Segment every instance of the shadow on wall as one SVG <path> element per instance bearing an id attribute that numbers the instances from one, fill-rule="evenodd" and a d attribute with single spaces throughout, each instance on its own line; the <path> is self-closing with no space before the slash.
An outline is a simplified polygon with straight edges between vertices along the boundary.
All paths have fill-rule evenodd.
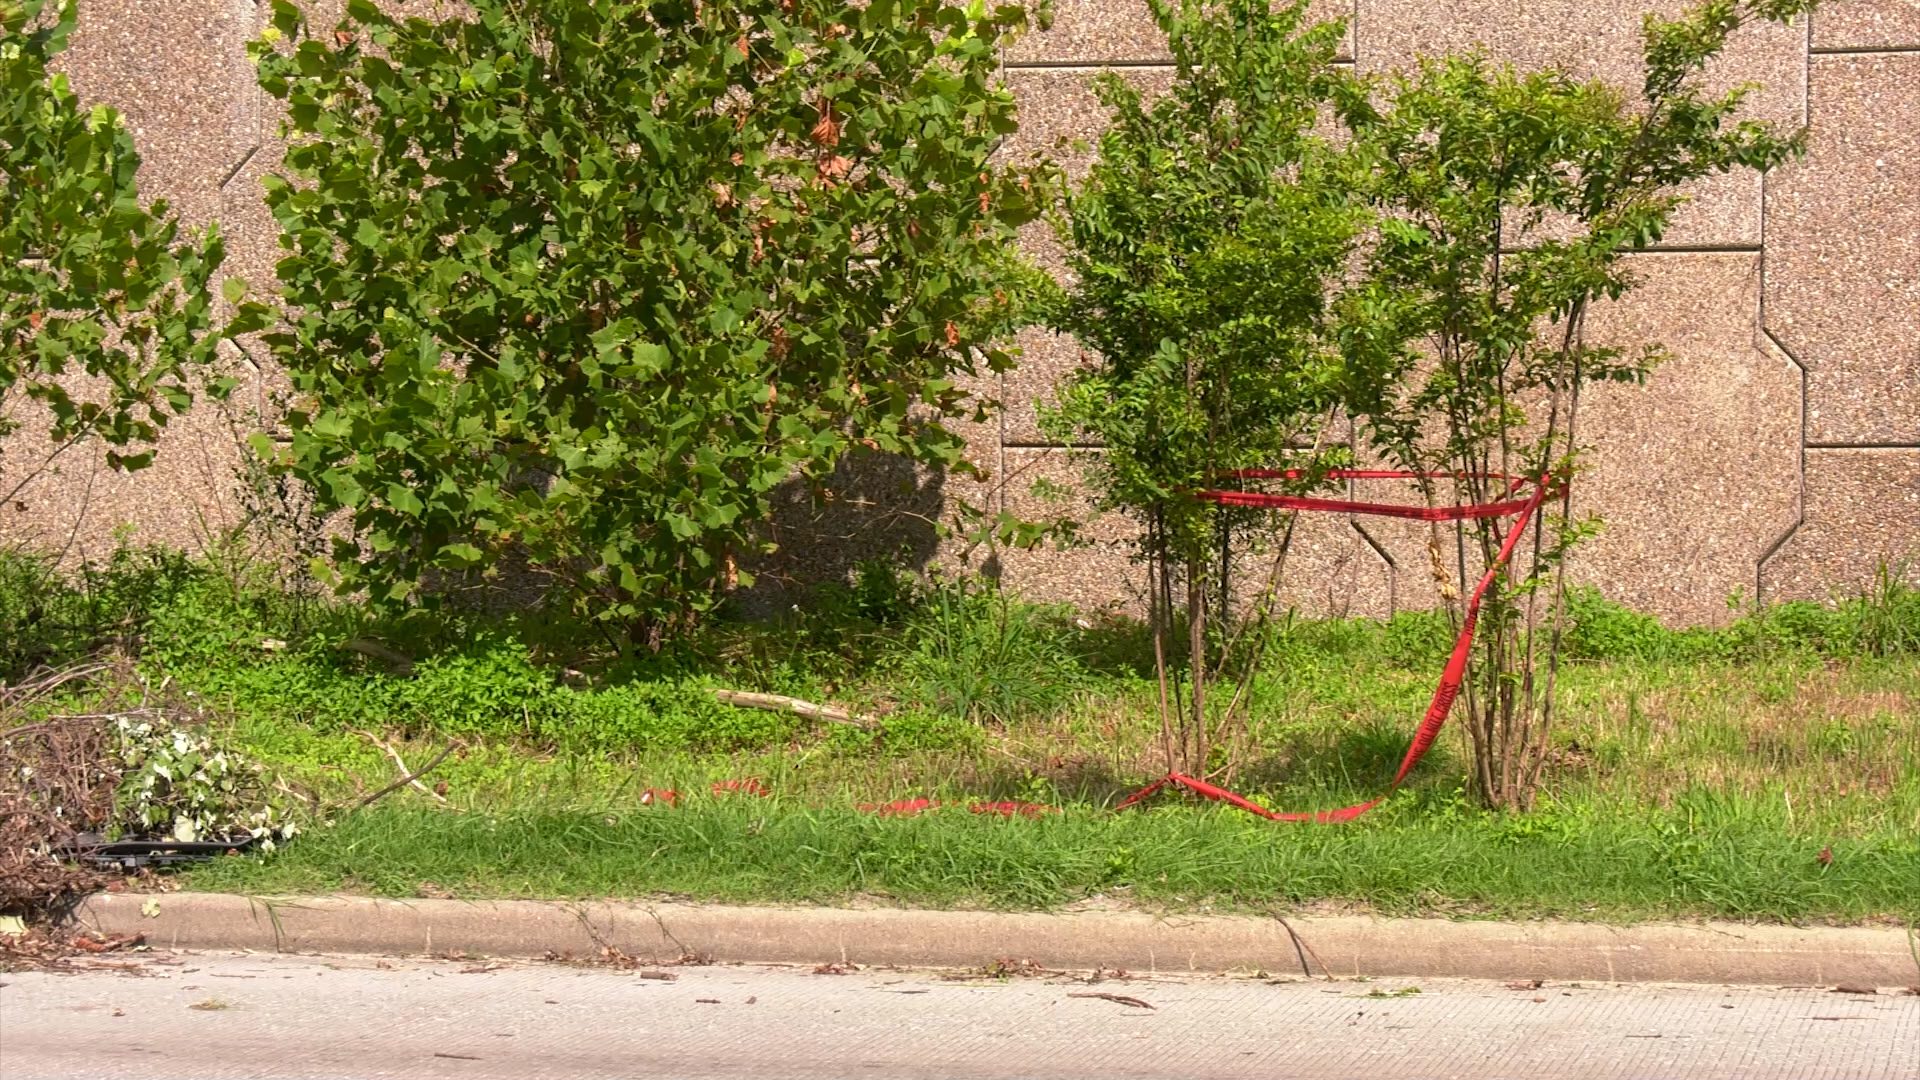
<path id="1" fill-rule="evenodd" d="M 746 617 L 765 617 L 793 602 L 801 589 L 820 582 L 848 580 L 861 561 L 884 559 L 916 572 L 924 570 L 940 550 L 939 524 L 944 508 L 945 471 L 925 467 L 901 456 L 862 451 L 842 458 L 831 475 L 817 489 L 802 479 L 791 479 L 774 491 L 772 512 L 764 533 L 778 548 L 773 554 L 746 561 L 742 567 L 756 576 L 753 586 L 734 592 L 732 599 Z"/>

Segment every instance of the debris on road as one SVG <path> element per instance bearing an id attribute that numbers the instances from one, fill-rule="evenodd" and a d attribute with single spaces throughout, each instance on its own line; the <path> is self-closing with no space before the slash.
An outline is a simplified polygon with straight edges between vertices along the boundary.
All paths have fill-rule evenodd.
<path id="1" fill-rule="evenodd" d="M 1071 998 L 1095 998 L 1109 1001 L 1131 1007 L 1152 1010 L 1156 1010 L 1155 1006 L 1139 998 L 1106 992 L 1070 992 L 1067 996 Z"/>

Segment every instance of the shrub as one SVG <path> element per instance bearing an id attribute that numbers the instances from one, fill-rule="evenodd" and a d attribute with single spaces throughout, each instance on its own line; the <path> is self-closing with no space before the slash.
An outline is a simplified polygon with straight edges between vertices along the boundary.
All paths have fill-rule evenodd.
<path id="1" fill-rule="evenodd" d="M 1458 521 L 1448 544 L 1435 526 L 1427 544 L 1444 595 L 1461 625 L 1476 580 L 1494 574 L 1482 606 L 1461 711 L 1474 751 L 1475 793 L 1491 807 L 1529 808 L 1550 749 L 1556 649 L 1565 626 L 1565 559 L 1594 526 L 1570 519 L 1581 448 L 1575 434 L 1582 387 L 1595 382 L 1641 383 L 1662 355 L 1654 344 L 1635 351 L 1588 341 L 1584 318 L 1593 303 L 1618 300 L 1635 286 L 1626 255 L 1659 241 L 1684 198 L 1680 185 L 1717 172 L 1770 169 L 1802 149 L 1800 136 L 1736 117 L 1749 86 L 1711 93 L 1705 72 L 1743 23 L 1789 20 L 1814 8 L 1814 0 L 1705 0 L 1675 18 L 1647 15 L 1643 29 L 1644 82 L 1636 98 L 1559 68 L 1523 73 L 1476 53 L 1425 61 L 1412 71 L 1348 83 L 1339 108 L 1364 167 L 1353 174 L 1378 216 L 1355 281 L 1340 297 L 1347 413 L 1356 420 L 1356 435 L 1394 467 L 1424 476 L 1418 486 L 1427 503 L 1486 504 L 1513 497 L 1512 476 L 1562 489 L 1527 522 L 1501 516 Z M 1589 625 L 1591 633 L 1621 635 L 1620 647 L 1647 633 L 1646 625 L 1618 618 Z M 1509 565 L 1497 555 L 1513 529 L 1529 524 L 1540 532 Z"/>
<path id="2" fill-rule="evenodd" d="M 1343 440 L 1319 437 L 1339 393 L 1339 358 L 1326 329 L 1327 299 L 1361 223 L 1337 154 L 1312 129 L 1339 81 L 1332 64 L 1343 29 L 1339 23 L 1308 26 L 1306 2 L 1275 5 L 1266 0 L 1150 0 L 1149 6 L 1174 58 L 1170 93 L 1148 104 L 1138 89 L 1111 71 L 1095 83 L 1102 103 L 1114 112 L 1085 183 L 1067 200 L 1058 227 L 1073 277 L 1053 321 L 1095 357 L 1067 379 L 1046 422 L 1060 442 L 1102 447 L 1084 459 L 1102 506 L 1122 510 L 1141 525 L 1140 554 L 1149 572 L 1149 619 L 1163 681 L 1169 657 L 1184 656 L 1189 692 L 1178 722 L 1166 716 L 1169 760 L 1198 775 L 1233 721 L 1231 707 L 1208 714 L 1206 694 L 1232 650 L 1222 629 L 1234 612 L 1225 553 L 1231 521 L 1249 524 L 1261 517 L 1192 499 L 1236 469 L 1318 468 L 1338 463 Z M 1176 621 L 1184 624 L 1187 641 L 1177 653 L 1171 640 Z M 1174 579 L 1185 585 L 1176 604 Z"/>
<path id="3" fill-rule="evenodd" d="M 1013 96 L 997 81 L 1000 44 L 1028 25 L 1023 9 L 925 0 L 846 4 L 837 0 L 475 0 L 445 22 L 391 18 L 369 0 L 351 0 L 337 29 L 312 34 L 290 0 L 275 0 L 272 38 L 254 45 L 262 86 L 290 110 L 289 176 L 269 179 L 267 201 L 283 231 L 287 327 L 268 341 L 294 385 L 285 441 L 258 443 L 279 470 L 312 485 L 319 513 L 346 510 L 353 530 L 334 547 L 339 586 L 387 604 L 414 601 L 430 576 L 491 575 L 505 553 L 520 553 L 594 615 L 619 622 L 655 646 L 745 576 L 734 558 L 754 546 L 774 488 L 794 478 L 817 482 L 858 446 L 965 470 L 961 440 L 941 422 L 979 413 L 955 378 L 1012 362 L 996 344 L 1017 322 L 1032 273 L 1012 249 L 1013 229 L 1038 214 L 1050 174 L 990 160 L 1014 124 Z"/>

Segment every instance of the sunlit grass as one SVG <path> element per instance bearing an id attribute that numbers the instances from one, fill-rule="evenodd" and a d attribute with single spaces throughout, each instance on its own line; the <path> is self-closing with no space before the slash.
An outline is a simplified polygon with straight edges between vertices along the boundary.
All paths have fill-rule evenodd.
<path id="1" fill-rule="evenodd" d="M 494 742 L 463 750 L 434 771 L 456 813 L 403 790 L 262 860 L 224 860 L 188 875 L 194 888 L 479 896 L 683 896 L 739 902 L 842 902 L 858 896 L 912 904 L 1047 908 L 1092 898 L 1153 907 L 1247 909 L 1335 904 L 1385 912 L 1630 919 L 1685 917 L 1843 921 L 1920 918 L 1920 662 L 1907 660 L 1832 662 L 1792 657 L 1747 664 L 1615 662 L 1571 664 L 1563 673 L 1558 749 L 1540 809 L 1519 818 L 1475 810 L 1464 790 L 1464 745 L 1451 734 L 1392 801 L 1359 822 L 1341 826 L 1284 825 L 1172 797 L 1145 811 L 1108 809 L 1156 771 L 1157 695 L 1141 681 L 1102 680 L 1056 714 L 987 734 L 978 747 L 942 751 L 894 750 L 842 729 L 751 754 L 544 755 Z M 1313 810 L 1360 800 L 1382 791 L 1429 690 L 1424 673 L 1361 665 L 1359 670 L 1291 669 L 1262 685 L 1255 727 L 1260 754 L 1242 767 L 1236 786 L 1273 807 Z M 366 740 L 255 723 L 238 731 L 247 746 L 326 802 L 343 802 L 392 778 L 392 763 Z M 1062 806 L 1064 813 L 1011 821 L 967 812 L 967 802 L 1013 798 Z M 921 796 L 951 804 L 919 819 L 885 819 L 855 808 Z M 712 792 L 715 781 L 757 777 L 773 797 Z M 424 762 L 440 744 L 428 739 L 401 746 L 409 761 Z"/>

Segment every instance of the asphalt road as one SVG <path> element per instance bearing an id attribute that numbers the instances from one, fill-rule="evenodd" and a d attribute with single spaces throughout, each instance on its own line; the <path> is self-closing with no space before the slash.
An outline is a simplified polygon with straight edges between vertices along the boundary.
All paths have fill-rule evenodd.
<path id="1" fill-rule="evenodd" d="M 143 954 L 124 966 L 80 974 L 17 972 L 0 976 L 0 1078 L 496 1078 L 591 1077 L 1264 1078 L 1764 1078 L 1920 1079 L 1920 998 L 1884 990 L 1874 997 L 1813 989 L 1551 984 L 1536 989 L 1462 980 L 1317 981 L 1214 977 L 1102 979 L 1039 975 L 990 978 L 875 969 L 833 974 L 806 969 L 726 966 L 624 971 L 541 962 L 426 961 L 239 954 Z"/>

